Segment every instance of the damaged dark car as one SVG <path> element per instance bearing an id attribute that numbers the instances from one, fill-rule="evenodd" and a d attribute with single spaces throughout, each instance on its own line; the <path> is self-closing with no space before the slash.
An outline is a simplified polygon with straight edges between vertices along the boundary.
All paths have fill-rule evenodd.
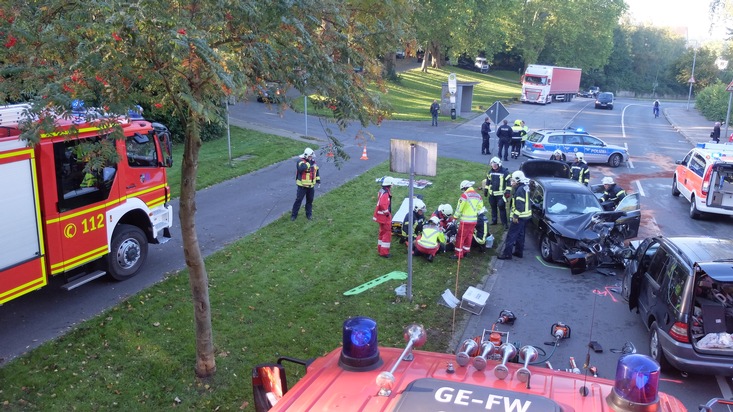
<path id="1" fill-rule="evenodd" d="M 529 187 L 534 231 L 539 241 L 539 250 L 544 261 L 568 264 L 573 275 L 601 267 L 613 267 L 621 264 L 631 256 L 631 250 L 626 244 L 626 240 L 637 236 L 641 219 L 639 194 L 628 194 L 613 211 L 605 211 L 596 194 L 589 188 L 568 178 L 569 166 L 564 162 L 549 160 L 529 160 L 520 167 L 527 177 L 531 179 Z"/>

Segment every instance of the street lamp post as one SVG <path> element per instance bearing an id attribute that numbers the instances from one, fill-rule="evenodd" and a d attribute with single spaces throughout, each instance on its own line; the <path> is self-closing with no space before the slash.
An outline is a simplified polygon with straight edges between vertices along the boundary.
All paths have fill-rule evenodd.
<path id="1" fill-rule="evenodd" d="M 694 78 L 694 74 L 696 61 L 696 54 L 697 48 L 695 48 L 694 51 L 693 62 L 691 76 L 688 82 L 690 84 L 689 88 L 687 105 L 687 109 L 689 112 L 689 108 L 691 97 L 692 89 L 695 82 Z"/>

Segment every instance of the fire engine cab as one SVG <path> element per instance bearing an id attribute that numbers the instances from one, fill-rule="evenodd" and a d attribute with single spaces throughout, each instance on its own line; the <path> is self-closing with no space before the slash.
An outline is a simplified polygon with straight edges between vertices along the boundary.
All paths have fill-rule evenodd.
<path id="1" fill-rule="evenodd" d="M 623 355 L 619 360 L 614 381 L 576 373 L 547 369 L 530 365 L 537 362 L 539 351 L 531 346 L 517 347 L 492 333 L 480 342 L 464 342 L 456 355 L 413 350 L 426 342 L 426 332 L 422 326 L 413 324 L 405 328 L 404 336 L 407 343 L 405 349 L 378 347 L 376 322 L 368 317 L 355 317 L 343 322 L 343 346 L 318 359 L 305 361 L 282 356 L 276 363 L 256 365 L 252 372 L 253 395 L 256 411 L 434 411 L 468 412 L 473 411 L 571 412 L 590 411 L 655 411 L 662 412 L 685 411 L 684 405 L 672 396 L 658 392 L 659 365 L 646 355 L 634 354 Z M 306 367 L 306 375 L 289 390 L 283 361 L 298 363 Z"/>
<path id="2" fill-rule="evenodd" d="M 172 166 L 171 137 L 166 127 L 146 120 L 134 112 L 127 116 L 101 116 L 91 121 L 87 111 L 78 111 L 69 116 L 55 116 L 51 130 L 41 130 L 39 143 L 31 145 L 21 137 L 20 123 L 31 118 L 28 105 L 0 106 L 0 236 L 3 252 L 0 256 L 0 304 L 47 285 L 50 276 L 63 275 L 68 277 L 64 289 L 72 289 L 106 274 L 119 281 L 136 275 L 146 259 L 149 243 L 163 243 L 169 239 L 173 216 L 165 168 Z M 92 152 L 101 150 L 116 153 L 117 163 L 94 164 L 101 159 Z M 110 136 L 113 126 L 121 128 L 125 139 L 115 139 Z"/>
<path id="3" fill-rule="evenodd" d="M 733 145 L 710 143 L 700 143 L 688 153 L 683 160 L 677 161 L 672 184 L 672 196 L 678 196 L 682 194 L 690 203 L 689 216 L 694 219 L 700 218 L 703 213 L 709 213 L 727 215 L 733 215 Z"/>

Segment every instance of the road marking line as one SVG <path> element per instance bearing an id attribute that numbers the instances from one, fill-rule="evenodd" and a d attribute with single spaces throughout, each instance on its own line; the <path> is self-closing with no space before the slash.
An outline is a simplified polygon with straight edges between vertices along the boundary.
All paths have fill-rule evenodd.
<path id="1" fill-rule="evenodd" d="M 733 398 L 733 392 L 730 387 L 729 383 L 727 382 L 727 378 L 726 378 L 722 376 L 716 376 L 716 380 L 720 388 L 722 394 L 722 398 L 726 399 L 730 399 Z"/>
<path id="2" fill-rule="evenodd" d="M 476 136 L 470 135 L 472 136 L 467 135 L 453 134 L 446 134 L 447 136 L 464 137 L 475 139 L 477 139 L 481 138 L 480 136 Z"/>
<path id="3" fill-rule="evenodd" d="M 558 266 L 556 265 L 552 265 L 545 262 L 541 257 L 536 255 L 535 257 L 540 263 L 546 267 L 550 268 L 563 269 L 568 269 L 565 267 Z"/>
<path id="4" fill-rule="evenodd" d="M 646 196 L 642 186 L 639 180 L 634 181 L 635 185 L 636 184 L 638 191 L 639 194 L 644 197 Z"/>

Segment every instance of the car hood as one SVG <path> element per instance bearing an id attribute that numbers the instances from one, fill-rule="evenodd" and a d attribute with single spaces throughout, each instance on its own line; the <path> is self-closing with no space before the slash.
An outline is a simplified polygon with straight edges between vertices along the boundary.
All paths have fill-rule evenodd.
<path id="1" fill-rule="evenodd" d="M 557 232 L 563 237 L 573 239 L 595 239 L 600 235 L 593 230 L 594 219 L 605 222 L 614 222 L 624 215 L 626 212 L 609 211 L 611 212 L 592 212 L 579 215 L 553 215 L 552 218 L 547 217 L 547 223 Z"/>
<path id="2" fill-rule="evenodd" d="M 527 178 L 533 179 L 539 177 L 558 177 L 567 178 L 569 175 L 570 166 L 566 163 L 561 161 L 545 159 L 534 159 L 525 161 L 520 167 L 520 170 L 524 173 Z"/>

